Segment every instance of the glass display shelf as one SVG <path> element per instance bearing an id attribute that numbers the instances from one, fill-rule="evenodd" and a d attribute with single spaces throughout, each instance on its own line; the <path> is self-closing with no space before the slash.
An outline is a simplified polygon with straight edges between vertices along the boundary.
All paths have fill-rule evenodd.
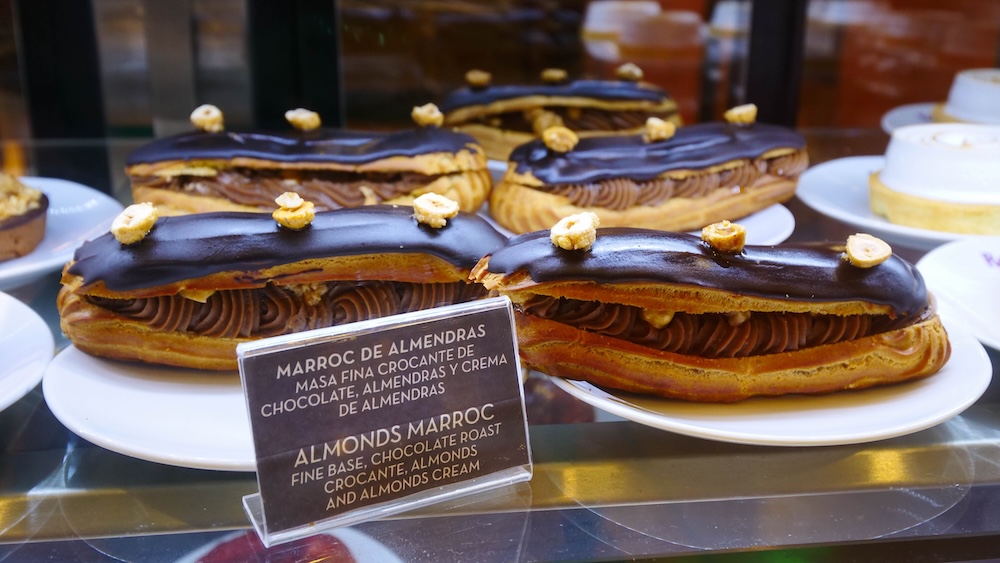
<path id="1" fill-rule="evenodd" d="M 611 560 L 629 558 L 694 558 L 723 561 L 770 551 L 821 560 L 900 558 L 910 554 L 946 561 L 1000 556 L 1000 435 L 1000 384 L 996 383 L 1000 352 L 987 348 L 994 379 L 982 397 L 961 414 L 931 428 L 903 436 L 861 444 L 815 447 L 782 447 L 733 444 L 678 435 L 598 413 L 596 422 L 533 425 L 530 430 L 534 464 L 533 480 L 499 494 L 487 494 L 333 532 L 326 539 L 348 546 L 358 560 L 447 561 Z M 91 444 L 64 428 L 47 408 L 39 386 L 0 413 L 0 560 L 195 561 L 223 542 L 247 546 L 249 525 L 240 500 L 258 488 L 253 473 L 186 469 L 134 459 Z M 864 130 L 807 131 L 813 164 L 847 156 L 881 154 L 888 139 L 882 131 Z M 54 300 L 60 275 L 53 271 L 24 286 L 6 291 L 38 312 L 55 335 L 57 350 L 68 345 L 59 329 Z M 786 205 L 796 219 L 791 241 L 840 240 L 857 231 L 794 200 Z M 112 141 L 102 147 L 112 182 L 95 188 L 127 201 L 121 160 L 135 141 Z M 326 544 L 304 542 L 274 547 L 268 557 L 295 559 Z M 27 174 L 42 175 L 31 158 L 38 147 L 24 144 Z M 898 253 L 916 262 L 926 251 L 900 246 Z"/>

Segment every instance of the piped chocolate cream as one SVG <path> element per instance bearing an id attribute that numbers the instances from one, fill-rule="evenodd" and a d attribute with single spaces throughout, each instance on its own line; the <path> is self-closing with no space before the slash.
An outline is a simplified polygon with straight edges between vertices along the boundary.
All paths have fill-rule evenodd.
<path id="1" fill-rule="evenodd" d="M 462 282 L 425 284 L 401 282 L 353 281 L 284 286 L 269 283 L 262 288 L 216 291 L 201 303 L 178 294 L 143 298 L 121 299 L 87 296 L 91 303 L 120 315 L 146 323 L 153 329 L 166 331 L 182 331 L 205 336 L 228 338 L 261 338 L 326 327 L 468 301 L 486 297 L 487 291 L 481 286 Z"/>
<path id="2" fill-rule="evenodd" d="M 733 357 L 777 353 L 844 341 L 888 331 L 928 318 L 932 314 L 922 277 L 911 264 L 895 256 L 873 268 L 857 268 L 844 259 L 845 245 L 828 244 L 764 246 L 746 246 L 737 254 L 720 253 L 691 235 L 636 229 L 600 229 L 592 247 L 586 251 L 567 251 L 553 245 L 546 231 L 518 236 L 488 258 L 488 272 L 508 276 L 525 271 L 534 283 L 577 282 L 600 284 L 661 283 L 768 299 L 780 304 L 793 302 L 825 304 L 847 301 L 860 301 L 889 307 L 888 313 L 844 315 L 768 310 L 693 314 L 670 311 L 671 303 L 664 302 L 662 311 L 650 311 L 624 303 L 604 303 L 536 293 L 516 305 L 518 312 L 560 322 L 580 329 L 618 338 L 660 350 L 705 357 Z"/>

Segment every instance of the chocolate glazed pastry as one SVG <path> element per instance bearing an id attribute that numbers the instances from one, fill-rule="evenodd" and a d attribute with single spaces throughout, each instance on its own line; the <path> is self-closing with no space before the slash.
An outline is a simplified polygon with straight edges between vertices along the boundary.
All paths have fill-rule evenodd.
<path id="1" fill-rule="evenodd" d="M 270 211 L 276 196 L 290 190 L 313 202 L 320 211 L 380 203 L 407 204 L 423 193 L 438 193 L 458 202 L 462 211 L 475 211 L 484 203 L 492 184 L 482 148 L 469 136 L 432 125 L 389 133 L 351 131 L 322 128 L 275 133 L 202 130 L 159 139 L 134 151 L 127 159 L 126 170 L 131 182 L 134 201 L 151 202 L 165 215 L 222 211 Z"/>
<path id="2" fill-rule="evenodd" d="M 416 221 L 412 207 L 382 205 L 317 213 L 311 224 L 298 231 L 280 226 L 266 214 L 223 212 L 158 219 L 146 237 L 133 244 L 122 244 L 110 233 L 84 244 L 63 271 L 62 287 L 57 300 L 63 331 L 78 348 L 94 355 L 203 369 L 236 369 L 235 347 L 239 342 L 477 299 L 487 295 L 481 286 L 467 282 L 469 271 L 480 257 L 500 247 L 506 239 L 477 215 L 460 213 L 438 229 Z"/>
<path id="3" fill-rule="evenodd" d="M 522 360 L 542 372 L 634 392 L 697 401 L 731 402 L 758 395 L 821 393 L 899 382 L 929 376 L 946 363 L 951 349 L 945 331 L 933 309 L 920 274 L 908 263 L 894 256 L 875 266 L 858 267 L 844 259 L 845 245 L 827 244 L 748 248 L 722 252 L 690 235 L 635 229 L 599 229 L 591 249 L 567 250 L 554 246 L 547 231 L 521 235 L 478 263 L 472 275 L 487 287 L 513 299 Z"/>
<path id="4" fill-rule="evenodd" d="M 515 147 L 537 138 L 545 128 L 555 125 L 565 125 L 582 137 L 640 133 L 647 118 L 654 116 L 681 125 L 676 103 L 664 89 L 641 81 L 642 73 L 635 65 L 624 65 L 618 70 L 619 80 L 568 80 L 564 70 L 548 69 L 542 73 L 543 84 L 492 85 L 489 73 L 475 69 L 466 74 L 467 86 L 451 92 L 442 102 L 442 110 L 445 114 L 445 125 L 474 136 L 490 158 L 505 161 Z"/>
<path id="5" fill-rule="evenodd" d="M 668 126 L 659 136 L 641 135 L 580 139 L 561 148 L 552 148 L 540 139 L 517 148 L 511 155 L 508 171 L 490 195 L 490 212 L 500 225 L 516 233 L 548 229 L 563 216 L 589 211 L 599 215 L 602 227 L 629 226 L 675 231 L 690 231 L 724 219 L 734 220 L 793 197 L 799 175 L 809 166 L 804 137 L 787 128 L 763 124 L 706 123 L 674 129 L 663 121 L 649 126 Z"/>

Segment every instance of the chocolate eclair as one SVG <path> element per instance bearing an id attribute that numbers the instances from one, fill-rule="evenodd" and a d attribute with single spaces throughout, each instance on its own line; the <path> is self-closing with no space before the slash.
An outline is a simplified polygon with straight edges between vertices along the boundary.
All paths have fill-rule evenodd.
<path id="1" fill-rule="evenodd" d="M 889 248 L 869 235 L 854 235 L 848 243 L 772 246 L 723 247 L 688 234 L 626 228 L 596 229 L 592 246 L 558 247 L 548 230 L 521 235 L 479 262 L 473 272 L 474 280 L 513 299 L 521 357 L 528 365 L 547 374 L 576 379 L 626 391 L 694 401 L 733 402 L 760 395 L 815 394 L 894 383 L 928 376 L 938 371 L 949 357 L 951 347 L 919 273 L 908 262 L 887 253 L 872 261 L 854 247 Z"/>
<path id="2" fill-rule="evenodd" d="M 37 247 L 44 237 L 49 201 L 43 192 L 25 185 L 17 179 L 7 174 L 0 174 L 0 262 L 27 255 Z"/>
<path id="3" fill-rule="evenodd" d="M 298 128 L 287 132 L 232 132 L 200 122 L 197 117 L 206 112 L 218 112 L 218 108 L 201 106 L 191 117 L 200 130 L 158 139 L 132 152 L 125 163 L 135 202 L 152 202 L 165 215 L 222 211 L 269 211 L 276 196 L 290 190 L 313 202 L 320 211 L 380 203 L 407 204 L 422 193 L 438 193 L 458 202 L 462 211 L 475 211 L 484 203 L 492 184 L 483 150 L 472 137 L 434 125 L 441 121 L 422 114 L 438 112 L 435 107 L 414 108 L 414 119 L 420 120 L 420 127 L 392 132 L 368 132 L 322 128 L 317 116 L 302 120 L 300 113 L 287 116 Z"/>
<path id="4" fill-rule="evenodd" d="M 547 131 L 544 138 L 518 147 L 511 155 L 507 172 L 490 195 L 490 212 L 500 225 L 516 233 L 547 229 L 564 216 L 589 211 L 597 214 L 605 227 L 626 226 L 675 231 L 691 231 L 717 221 L 738 219 L 793 197 L 799 175 L 809 166 L 804 137 L 789 128 L 753 122 L 752 116 L 742 123 L 737 116 L 730 122 L 696 124 L 680 128 L 659 120 L 650 120 L 643 135 L 575 139 L 570 132 L 555 127 Z M 753 106 L 738 109 L 754 114 Z"/>
<path id="5" fill-rule="evenodd" d="M 640 131 L 648 117 L 656 117 L 681 125 L 676 102 L 661 88 L 641 81 L 642 73 L 638 67 L 628 64 L 618 69 L 619 80 L 568 79 L 564 70 L 548 69 L 542 73 L 541 84 L 499 85 L 490 84 L 491 76 L 484 71 L 474 70 L 466 74 L 467 86 L 451 91 L 442 102 L 441 108 L 445 115 L 445 125 L 474 136 L 490 158 L 505 161 L 514 148 L 538 137 L 545 128 L 556 125 L 566 126 L 582 137 L 634 133 Z"/>
<path id="6" fill-rule="evenodd" d="M 479 216 L 461 212 L 435 226 L 416 220 L 413 207 L 380 205 L 314 213 L 310 224 L 285 227 L 263 213 L 221 212 L 160 218 L 144 222 L 138 205 L 125 209 L 121 223 L 131 229 L 141 227 L 136 238 L 124 238 L 115 230 L 82 245 L 62 273 L 62 287 L 57 299 L 62 329 L 77 348 L 89 353 L 111 358 L 202 369 L 237 369 L 235 347 L 241 342 L 476 299 L 487 295 L 485 289 L 468 281 L 469 272 L 481 256 L 500 248 L 506 239 Z"/>

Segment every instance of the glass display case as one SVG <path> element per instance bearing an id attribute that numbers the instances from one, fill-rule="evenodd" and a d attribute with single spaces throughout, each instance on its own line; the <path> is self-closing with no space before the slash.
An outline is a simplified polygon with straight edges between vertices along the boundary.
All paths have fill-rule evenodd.
<path id="1" fill-rule="evenodd" d="M 825 0 L 768 2 L 744 0 L 535 0 L 412 2 L 402 0 L 272 1 L 260 0 L 93 0 L 65 5 L 54 0 L 0 2 L 0 155 L 5 172 L 44 180 L 58 200 L 44 251 L 0 265 L 0 398 L 0 558 L 12 561 L 510 561 L 658 559 L 699 560 L 981 560 L 1000 556 L 1000 393 L 997 389 L 1000 238 L 896 229 L 877 222 L 867 209 L 868 174 L 876 171 L 896 126 L 931 122 L 931 105 L 943 103 L 959 70 L 1000 66 L 1000 7 L 988 0 L 941 3 L 921 0 Z M 284 109 L 313 107 L 328 125 L 388 132 L 408 125 L 411 107 L 444 99 L 473 67 L 490 71 L 496 83 L 532 82 L 546 68 L 560 67 L 573 77 L 610 78 L 622 62 L 639 63 L 647 80 L 671 92 L 685 124 L 718 121 L 731 106 L 755 101 L 761 121 L 795 127 L 805 138 L 811 167 L 799 182 L 799 195 L 761 223 L 790 242 L 837 241 L 868 227 L 886 234 L 895 254 L 919 266 L 954 337 L 946 370 L 914 386 L 716 405 L 659 405 L 573 388 L 533 371 L 524 382 L 534 473 L 530 482 L 265 549 L 256 539 L 240 500 L 258 489 L 252 470 L 196 457 L 185 445 L 195 441 L 239 450 L 246 437 L 216 422 L 233 405 L 204 400 L 239 376 L 166 372 L 126 363 L 100 386 L 92 385 L 94 365 L 65 338 L 56 306 L 61 264 L 131 199 L 125 159 L 152 139 L 191 129 L 187 118 L 195 105 L 209 101 L 225 108 L 228 128 L 282 129 Z M 84 421 L 67 403 L 107 405 L 101 421 Z M 48 349 L 50 337 L 55 359 L 42 369 L 24 366 L 23 358 Z M 166 385 L 179 378 L 190 386 L 179 392 Z"/>

